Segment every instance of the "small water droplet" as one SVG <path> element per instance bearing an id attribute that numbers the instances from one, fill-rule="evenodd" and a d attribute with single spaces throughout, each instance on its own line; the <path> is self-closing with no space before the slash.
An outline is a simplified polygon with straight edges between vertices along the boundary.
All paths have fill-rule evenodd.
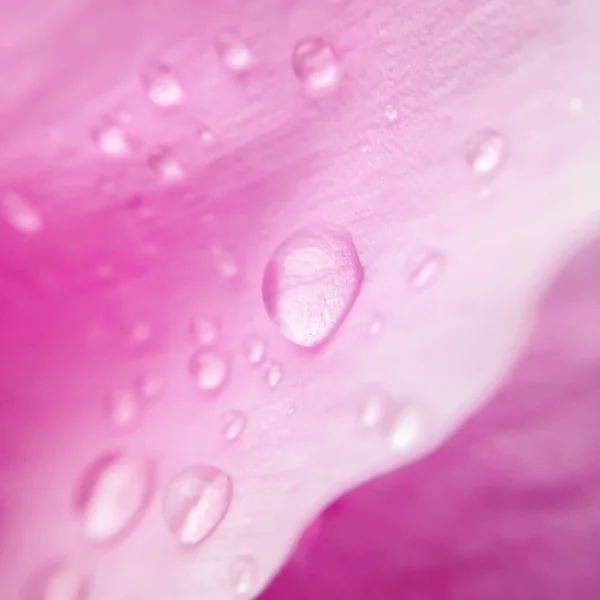
<path id="1" fill-rule="evenodd" d="M 256 586 L 258 574 L 258 564 L 254 557 L 247 555 L 242 555 L 235 558 L 232 563 L 230 569 L 230 578 L 232 587 L 235 593 L 240 596 L 246 596 L 252 593 Z"/>
<path id="2" fill-rule="evenodd" d="M 504 138 L 496 131 L 489 129 L 479 132 L 470 142 L 467 147 L 466 158 L 474 173 L 478 175 L 490 175 L 496 172 L 504 161 L 506 153 L 506 144 Z"/>
<path id="3" fill-rule="evenodd" d="M 115 427 L 119 429 L 131 429 L 138 425 L 141 419 L 141 407 L 138 398 L 133 390 L 125 389 L 119 389 L 109 394 L 107 401 L 107 410 L 110 422 Z"/>
<path id="4" fill-rule="evenodd" d="M 193 378 L 199 390 L 206 394 L 212 395 L 218 393 L 224 387 L 228 373 L 228 365 L 226 359 L 220 354 L 214 351 L 206 350 L 200 350 L 193 355 L 190 362 L 190 370 Z"/>
<path id="5" fill-rule="evenodd" d="M 224 437 L 229 442 L 233 442 L 239 439 L 245 428 L 247 423 L 247 416 L 241 411 L 233 410 L 225 413 L 222 418 L 222 424 L 221 422 Z"/>
<path id="6" fill-rule="evenodd" d="M 166 523 L 180 544 L 187 547 L 194 547 L 199 545 L 214 532 L 229 510 L 233 494 L 233 483 L 230 477 L 218 468 L 206 465 L 198 465 L 187 468 L 176 476 L 168 485 L 163 498 L 163 512 Z"/>
<path id="7" fill-rule="evenodd" d="M 388 446 L 392 452 L 406 454 L 414 451 L 421 444 L 421 440 L 423 433 L 423 424 L 422 417 L 417 409 L 406 404 L 397 408 L 395 416 L 392 419 L 387 432 L 387 440 Z"/>
<path id="8" fill-rule="evenodd" d="M 231 31 L 227 31 L 218 36 L 215 42 L 215 47 L 218 55 L 221 61 L 228 69 L 237 74 L 240 74 L 248 71 L 255 65 L 255 58 L 252 52 L 236 33 Z"/>
<path id="9" fill-rule="evenodd" d="M 124 132 L 116 123 L 107 120 L 92 130 L 92 137 L 101 152 L 108 156 L 115 157 L 121 157 L 130 154 L 132 149 L 131 144 Z"/>
<path id="10" fill-rule="evenodd" d="M 202 143 L 206 145 L 210 145 L 210 144 L 214 143 L 214 135 L 212 131 L 205 125 L 198 126 L 197 132 Z"/>
<path id="11" fill-rule="evenodd" d="M 184 101 L 184 92 L 182 86 L 170 67 L 164 64 L 154 64 L 147 69 L 142 78 L 149 100 L 157 106 L 164 108 L 172 108 L 182 105 Z"/>
<path id="12" fill-rule="evenodd" d="M 118 453 L 112 453 L 103 456 L 92 464 L 85 473 L 80 487 L 76 505 L 82 516 L 85 536 L 90 542 L 101 544 L 115 541 L 129 533 L 141 518 L 149 501 L 151 492 L 151 464 L 146 460 L 141 458 Z"/>
<path id="13" fill-rule="evenodd" d="M 151 170 L 154 171 L 160 181 L 164 183 L 173 183 L 182 181 L 186 174 L 181 164 L 176 159 L 168 149 L 161 149 L 152 154 L 148 158 L 148 165 Z"/>
<path id="14" fill-rule="evenodd" d="M 354 304 L 360 290 L 364 272 L 351 236 L 347 233 L 330 229 L 300 230 L 281 244 L 273 253 L 265 269 L 262 286 L 264 304 L 268 315 L 287 339 L 301 346 L 314 347 L 321 345 L 338 329 Z"/>
<path id="15" fill-rule="evenodd" d="M 383 318 L 377 314 L 373 319 L 369 327 L 368 333 L 372 337 L 377 337 L 381 332 L 383 325 Z"/>
<path id="16" fill-rule="evenodd" d="M 396 108 L 392 105 L 387 105 L 385 109 L 385 114 L 386 118 L 390 121 L 395 121 L 398 117 L 398 112 Z"/>
<path id="17" fill-rule="evenodd" d="M 264 360 L 266 349 L 265 341 L 258 337 L 253 335 L 246 338 L 243 344 L 243 353 L 251 365 L 255 366 L 259 365 Z"/>
<path id="18" fill-rule="evenodd" d="M 289 403 L 284 407 L 284 411 L 286 415 L 291 415 L 295 414 L 296 410 L 296 407 L 294 403 Z"/>
<path id="19" fill-rule="evenodd" d="M 23 196 L 15 192 L 7 192 L 2 198 L 1 209 L 6 220 L 13 228 L 26 234 L 35 234 L 40 232 L 43 227 L 43 221 L 40 215 L 28 202 Z"/>
<path id="20" fill-rule="evenodd" d="M 85 600 L 88 596 L 89 581 L 84 573 L 63 561 L 58 561 L 44 567 L 35 573 L 24 589 L 23 600 Z"/>
<path id="21" fill-rule="evenodd" d="M 268 361 L 265 365 L 265 379 L 268 385 L 272 388 L 274 388 L 279 385 L 283 375 L 282 367 L 280 363 L 273 361 Z"/>
<path id="22" fill-rule="evenodd" d="M 145 375 L 138 380 L 137 388 L 142 399 L 148 403 L 154 402 L 160 398 L 164 394 L 166 385 L 165 379 L 163 377 L 155 375 Z"/>
<path id="23" fill-rule="evenodd" d="M 214 266 L 218 273 L 225 279 L 230 280 L 236 278 L 239 274 L 239 268 L 233 255 L 220 246 L 213 246 L 211 250 Z"/>
<path id="24" fill-rule="evenodd" d="M 409 282 L 414 289 L 422 289 L 432 284 L 437 280 L 444 268 L 445 262 L 443 255 L 435 251 L 430 251 L 423 254 L 415 259 L 413 264 L 409 271 Z"/>
<path id="25" fill-rule="evenodd" d="M 294 73 L 302 83 L 306 93 L 313 97 L 322 97 L 330 94 L 338 88 L 341 80 L 341 72 L 338 60 L 330 44 L 321 37 L 306 37 L 299 41 L 293 49 L 291 62 Z"/>
<path id="26" fill-rule="evenodd" d="M 361 423 L 364 427 L 371 428 L 379 426 L 384 416 L 389 399 L 382 393 L 378 391 L 370 391 L 361 404 L 359 418 Z"/>
<path id="27" fill-rule="evenodd" d="M 192 335 L 197 344 L 202 347 L 211 347 L 215 345 L 218 339 L 219 333 L 219 329 L 216 323 L 210 319 L 201 318 L 192 321 L 191 326 Z"/>

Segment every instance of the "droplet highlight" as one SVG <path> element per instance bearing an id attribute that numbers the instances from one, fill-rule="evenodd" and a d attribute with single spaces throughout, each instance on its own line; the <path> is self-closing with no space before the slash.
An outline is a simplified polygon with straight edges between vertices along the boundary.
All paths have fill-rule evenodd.
<path id="1" fill-rule="evenodd" d="M 186 547 L 196 547 L 208 538 L 217 528 L 224 518 L 230 507 L 233 495 L 233 482 L 227 474 L 215 467 L 207 465 L 196 465 L 188 468 L 176 476 L 168 485 L 163 498 L 163 514 L 168 527 L 180 544 Z"/>
<path id="2" fill-rule="evenodd" d="M 436 251 L 427 251 L 415 258 L 409 270 L 408 279 L 412 288 L 416 290 L 420 290 L 430 286 L 438 280 L 444 270 L 445 264 L 445 259 L 443 255 Z"/>
<path id="3" fill-rule="evenodd" d="M 242 555 L 235 558 L 232 562 L 230 569 L 230 579 L 232 588 L 235 594 L 242 597 L 250 595 L 255 590 L 259 573 L 258 570 L 258 564 L 255 558 L 249 555 Z"/>
<path id="4" fill-rule="evenodd" d="M 390 121 L 394 121 L 397 120 L 398 116 L 398 112 L 396 108 L 392 105 L 387 105 L 385 109 L 385 114 L 386 118 Z"/>
<path id="5" fill-rule="evenodd" d="M 165 149 L 161 149 L 148 156 L 148 166 L 156 175 L 159 181 L 166 184 L 174 183 L 182 181 L 185 177 L 186 173 L 182 166 L 169 150 Z"/>
<path id="6" fill-rule="evenodd" d="M 358 296 L 364 275 L 364 270 L 351 237 L 348 233 L 331 229 L 299 231 L 281 244 L 273 253 L 265 269 L 262 286 L 264 304 L 267 313 L 284 337 L 302 347 L 316 347 L 328 340 L 344 321 Z"/>
<path id="7" fill-rule="evenodd" d="M 139 400 L 134 391 L 129 389 L 119 389 L 110 393 L 107 399 L 107 411 L 110 423 L 117 429 L 122 430 L 130 430 L 136 427 L 141 421 L 141 408 Z"/>
<path id="8" fill-rule="evenodd" d="M 149 99 L 155 105 L 162 108 L 172 108 L 180 106 L 184 103 L 184 91 L 178 79 L 168 65 L 160 64 L 156 64 L 149 67 L 142 77 L 142 81 Z"/>
<path id="9" fill-rule="evenodd" d="M 215 49 L 222 63 L 232 72 L 236 74 L 241 74 L 247 72 L 252 69 L 256 61 L 254 56 L 249 48 L 235 32 L 227 31 L 218 36 L 215 42 Z"/>
<path id="10" fill-rule="evenodd" d="M 214 351 L 208 350 L 200 350 L 193 355 L 190 361 L 190 372 L 199 390 L 204 394 L 210 396 L 215 395 L 223 389 L 228 375 L 228 363 L 224 356 Z"/>
<path id="11" fill-rule="evenodd" d="M 293 49 L 291 62 L 294 73 L 301 82 L 307 95 L 314 97 L 321 97 L 329 95 L 338 89 L 341 81 L 341 71 L 339 63 L 332 47 L 325 39 L 318 37 L 306 37 L 298 42 Z"/>
<path id="12" fill-rule="evenodd" d="M 246 427 L 247 421 L 247 417 L 244 412 L 237 410 L 233 410 L 225 413 L 222 418 L 221 424 L 223 435 L 226 441 L 231 443 L 237 441 L 241 436 Z"/>
<path id="13" fill-rule="evenodd" d="M 78 491 L 76 506 L 82 517 L 84 534 L 88 541 L 97 544 L 102 544 L 116 541 L 129 534 L 142 517 L 149 502 L 152 488 L 151 483 L 152 470 L 149 461 L 142 458 L 118 453 L 104 455 L 92 464 L 85 473 Z"/>
<path id="14" fill-rule="evenodd" d="M 481 176 L 488 176 L 497 172 L 505 160 L 506 152 L 506 143 L 503 137 L 495 130 L 488 129 L 479 132 L 468 144 L 466 152 L 466 160 L 475 174 Z"/>
<path id="15" fill-rule="evenodd" d="M 283 370 L 281 364 L 277 362 L 273 361 L 268 361 L 265 365 L 264 376 L 265 380 L 269 386 L 269 387 L 273 388 L 277 387 L 280 383 L 282 379 L 283 374 Z"/>
<path id="16" fill-rule="evenodd" d="M 22 596 L 23 600 L 86 600 L 88 596 L 89 583 L 87 575 L 73 566 L 63 561 L 58 561 L 39 569 L 24 588 Z"/>
<path id="17" fill-rule="evenodd" d="M 131 144 L 124 132 L 118 124 L 110 121 L 105 121 L 97 127 L 92 130 L 92 137 L 100 151 L 107 156 L 112 157 L 122 157 L 130 154 L 132 149 Z"/>
<path id="18" fill-rule="evenodd" d="M 252 366 L 259 366 L 264 359 L 266 351 L 266 344 L 259 336 L 248 336 L 243 343 L 243 352 L 245 357 Z"/>
<path id="19" fill-rule="evenodd" d="M 200 318 L 192 321 L 191 326 L 192 334 L 197 344 L 202 347 L 211 347 L 215 345 L 219 336 L 219 329 L 216 323 L 210 319 Z"/>
<path id="20" fill-rule="evenodd" d="M 0 206 L 3 215 L 8 224 L 16 230 L 26 234 L 35 234 L 40 232 L 43 228 L 43 221 L 41 216 L 25 198 L 24 196 L 15 192 L 8 192 L 3 195 Z"/>
<path id="21" fill-rule="evenodd" d="M 220 246 L 215 246 L 211 248 L 214 267 L 218 274 L 225 280 L 233 280 L 239 276 L 239 267 L 233 255 L 225 249 Z"/>

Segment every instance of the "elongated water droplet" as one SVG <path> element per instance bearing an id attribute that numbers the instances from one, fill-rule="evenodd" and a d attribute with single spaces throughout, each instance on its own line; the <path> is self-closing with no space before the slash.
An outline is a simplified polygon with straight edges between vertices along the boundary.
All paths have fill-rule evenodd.
<path id="1" fill-rule="evenodd" d="M 130 154 L 132 149 L 131 144 L 127 137 L 119 125 L 111 121 L 107 120 L 102 123 L 92 130 L 92 136 L 98 147 L 101 152 L 108 156 L 115 157 L 121 157 Z"/>
<path id="2" fill-rule="evenodd" d="M 255 65 L 255 58 L 251 51 L 248 47 L 236 33 L 231 31 L 227 31 L 219 35 L 215 42 L 215 47 L 218 55 L 222 63 L 232 72 L 239 74 L 249 71 Z"/>
<path id="3" fill-rule="evenodd" d="M 387 440 L 390 450 L 394 453 L 408 454 L 416 450 L 422 443 L 422 437 L 424 433 L 424 425 L 422 416 L 416 407 L 405 404 L 398 407 L 391 419 L 387 433 Z"/>
<path id="4" fill-rule="evenodd" d="M 325 342 L 341 325 L 357 298 L 363 278 L 363 269 L 351 236 L 347 233 L 329 229 L 300 231 L 281 244 L 274 252 L 265 269 L 262 288 L 266 312 L 287 339 L 301 346 L 316 347 Z"/>
<path id="5" fill-rule="evenodd" d="M 28 202 L 23 196 L 15 192 L 7 192 L 2 198 L 1 207 L 3 216 L 11 227 L 25 234 L 35 234 L 41 231 L 43 227 L 43 221 L 40 215 Z"/>
<path id="6" fill-rule="evenodd" d="M 250 364 L 254 366 L 260 365 L 260 363 L 264 360 L 266 349 L 265 342 L 260 338 L 253 335 L 245 339 L 243 345 L 243 352 Z"/>
<path id="7" fill-rule="evenodd" d="M 184 92 L 182 86 L 170 67 L 163 64 L 154 64 L 147 69 L 142 78 L 149 100 L 157 106 L 164 108 L 172 108 L 182 105 L 184 101 Z"/>
<path id="8" fill-rule="evenodd" d="M 422 289 L 434 283 L 440 277 L 445 265 L 445 260 L 442 254 L 436 251 L 428 251 L 415 258 L 409 270 L 409 282 L 414 289 Z"/>
<path id="9" fill-rule="evenodd" d="M 258 570 L 258 564 L 255 558 L 249 555 L 242 555 L 235 558 L 232 563 L 230 569 L 230 578 L 233 591 L 239 596 L 246 596 L 251 594 L 254 590 L 257 584 Z"/>
<path id="10" fill-rule="evenodd" d="M 466 159 L 475 174 L 483 176 L 492 174 L 496 172 L 505 160 L 506 150 L 506 144 L 504 139 L 498 132 L 488 129 L 479 132 L 467 145 L 466 155 Z"/>
<path id="11" fill-rule="evenodd" d="M 105 455 L 92 464 L 84 475 L 77 499 L 77 508 L 82 514 L 85 537 L 91 542 L 99 544 L 116 541 L 129 533 L 141 518 L 148 504 L 151 493 L 151 464 L 146 460 L 138 457 L 117 453 Z"/>
<path id="12" fill-rule="evenodd" d="M 200 350 L 193 355 L 190 362 L 190 371 L 195 382 L 200 391 L 207 395 L 214 395 L 221 391 L 225 384 L 228 374 L 228 366 L 227 361 L 224 356 L 216 352 L 208 350 Z"/>
<path id="13" fill-rule="evenodd" d="M 275 361 L 268 361 L 265 365 L 264 377 L 268 385 L 272 388 L 274 388 L 279 385 L 283 375 L 283 372 L 281 364 Z"/>
<path id="14" fill-rule="evenodd" d="M 298 42 L 294 48 L 291 59 L 293 71 L 302 83 L 305 91 L 309 96 L 318 97 L 329 95 L 338 88 L 341 80 L 341 72 L 338 60 L 330 44 L 321 37 L 306 37 Z"/>
<path id="15" fill-rule="evenodd" d="M 360 407 L 360 421 L 362 425 L 368 428 L 374 428 L 380 425 L 385 414 L 389 400 L 384 394 L 378 391 L 370 391 L 366 396 Z"/>
<path id="16" fill-rule="evenodd" d="M 212 534 L 228 512 L 233 497 L 233 484 L 231 478 L 218 468 L 206 465 L 191 466 L 177 475 L 168 485 L 163 498 L 163 512 L 166 523 L 180 544 L 189 547 L 198 546 Z"/>
<path id="17" fill-rule="evenodd" d="M 23 600 L 86 600 L 88 596 L 89 582 L 87 577 L 83 572 L 63 561 L 58 561 L 44 567 L 34 574 L 30 581 L 26 584 L 22 596 Z"/>
<path id="18" fill-rule="evenodd" d="M 246 414 L 238 410 L 227 411 L 223 416 L 221 422 L 224 438 L 229 442 L 233 442 L 238 440 L 242 434 L 246 426 L 247 420 Z"/>
<path id="19" fill-rule="evenodd" d="M 109 420 L 115 428 L 122 429 L 131 429 L 137 426 L 141 419 L 141 406 L 138 398 L 133 390 L 125 389 L 120 389 L 109 394 L 107 401 L 107 409 Z"/>

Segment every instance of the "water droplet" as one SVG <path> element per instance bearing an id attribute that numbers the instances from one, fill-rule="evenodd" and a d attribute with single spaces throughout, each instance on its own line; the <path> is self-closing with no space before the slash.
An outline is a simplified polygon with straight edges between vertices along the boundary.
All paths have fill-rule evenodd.
<path id="1" fill-rule="evenodd" d="M 225 279 L 230 280 L 236 278 L 239 274 L 239 268 L 232 254 L 219 246 L 213 246 L 211 250 L 214 266 L 218 273 Z"/>
<path id="2" fill-rule="evenodd" d="M 164 394 L 166 385 L 165 379 L 160 376 L 155 376 L 145 375 L 139 379 L 137 387 L 142 398 L 147 402 L 153 402 L 160 398 Z"/>
<path id="3" fill-rule="evenodd" d="M 185 172 L 182 166 L 169 151 L 165 149 L 161 149 L 152 154 L 148 158 L 148 165 L 151 170 L 155 172 L 159 180 L 164 183 L 173 183 L 181 181 L 185 178 Z"/>
<path id="4" fill-rule="evenodd" d="M 227 31 L 218 36 L 215 42 L 215 47 L 218 55 L 222 63 L 233 72 L 239 74 L 249 71 L 255 65 L 255 57 L 247 46 L 235 32 Z"/>
<path id="5" fill-rule="evenodd" d="M 378 390 L 370 390 L 361 403 L 359 416 L 361 424 L 365 427 L 371 428 L 378 427 L 381 423 L 388 408 L 390 400 L 384 393 Z"/>
<path id="6" fill-rule="evenodd" d="M 287 339 L 301 346 L 316 347 L 325 342 L 343 322 L 357 298 L 363 278 L 363 268 L 351 237 L 348 233 L 327 229 L 313 230 L 303 230 L 290 237 L 274 251 L 265 269 L 262 287 L 263 296 L 266 312 Z"/>
<path id="7" fill-rule="evenodd" d="M 202 347 L 209 347 L 214 346 L 217 341 L 219 334 L 219 329 L 215 322 L 205 318 L 201 318 L 191 322 L 192 334 L 196 342 Z"/>
<path id="8" fill-rule="evenodd" d="M 148 68 L 142 78 L 149 100 L 157 106 L 164 108 L 172 108 L 182 105 L 184 101 L 184 92 L 180 83 L 170 68 L 163 64 L 155 64 Z"/>
<path id="9" fill-rule="evenodd" d="M 163 498 L 163 512 L 165 520 L 172 533 L 183 546 L 191 547 L 198 546 L 213 533 L 228 512 L 233 497 L 233 483 L 230 477 L 218 468 L 206 465 L 199 465 L 187 468 L 176 476 L 168 485 Z"/>
<path id="10" fill-rule="evenodd" d="M 243 352 L 250 364 L 256 367 L 264 360 L 266 349 L 265 342 L 260 338 L 256 336 L 250 336 L 243 342 Z"/>
<path id="11" fill-rule="evenodd" d="M 138 398 L 133 390 L 125 389 L 119 389 L 109 394 L 107 401 L 107 410 L 110 421 L 115 428 L 122 429 L 131 429 L 138 425 L 141 419 L 141 407 Z"/>
<path id="12" fill-rule="evenodd" d="M 197 131 L 199 136 L 202 143 L 208 145 L 214 143 L 214 135 L 212 131 L 205 125 L 199 126 Z"/>
<path id="13" fill-rule="evenodd" d="M 506 153 L 506 144 L 503 137 L 497 132 L 493 130 L 483 130 L 476 135 L 467 146 L 466 157 L 468 163 L 476 175 L 490 175 L 496 172 L 504 161 Z"/>
<path id="14" fill-rule="evenodd" d="M 15 192 L 7 192 L 2 198 L 1 209 L 6 220 L 13 228 L 26 234 L 34 234 L 40 232 L 43 227 L 43 222 L 40 215 L 27 201 L 23 196 Z"/>
<path id="15" fill-rule="evenodd" d="M 296 407 L 294 403 L 289 403 L 284 407 L 284 411 L 286 415 L 291 415 L 295 414 L 296 410 Z"/>
<path id="16" fill-rule="evenodd" d="M 409 272 L 409 281 L 412 287 L 416 289 L 422 289 L 434 283 L 441 274 L 445 265 L 445 260 L 442 254 L 435 251 L 429 251 L 416 258 Z"/>
<path id="17" fill-rule="evenodd" d="M 34 574 L 32 578 L 25 587 L 23 595 L 23 600 L 85 600 L 88 596 L 89 582 L 87 576 L 74 567 L 62 561 L 59 561 L 43 568 Z"/>
<path id="18" fill-rule="evenodd" d="M 190 364 L 190 371 L 199 389 L 206 394 L 216 394 L 222 389 L 226 381 L 228 373 L 228 367 L 226 359 L 221 355 L 216 352 L 208 350 L 202 350 L 197 352 L 192 356 Z"/>
<path id="19" fill-rule="evenodd" d="M 392 419 L 387 432 L 387 438 L 388 446 L 392 452 L 406 454 L 414 451 L 420 445 L 423 432 L 423 423 L 421 414 L 417 409 L 407 404 L 397 407 L 396 413 Z"/>
<path id="20" fill-rule="evenodd" d="M 235 593 L 240 596 L 245 596 L 251 594 L 256 587 L 258 574 L 258 564 L 254 557 L 247 555 L 242 555 L 235 558 L 231 565 L 230 572 L 230 578 L 232 587 Z"/>
<path id="21" fill-rule="evenodd" d="M 387 105 L 385 109 L 385 114 L 386 118 L 390 121 L 395 121 L 398 117 L 398 113 L 397 109 L 393 106 L 391 105 Z"/>
<path id="22" fill-rule="evenodd" d="M 225 439 L 229 442 L 233 442 L 239 439 L 245 428 L 247 423 L 247 416 L 241 411 L 233 410 L 225 413 L 222 418 L 222 428 Z"/>
<path id="23" fill-rule="evenodd" d="M 273 388 L 277 386 L 280 382 L 282 378 L 283 372 L 280 363 L 272 361 L 268 361 L 265 365 L 265 379 L 268 385 Z"/>
<path id="24" fill-rule="evenodd" d="M 131 151 L 131 144 L 123 131 L 117 124 L 110 121 L 106 121 L 92 130 L 92 137 L 101 152 L 108 156 L 115 157 L 127 156 Z"/>
<path id="25" fill-rule="evenodd" d="M 112 453 L 103 456 L 92 464 L 84 475 L 77 499 L 77 508 L 82 513 L 85 537 L 91 542 L 100 544 L 115 541 L 128 534 L 141 518 L 149 502 L 151 491 L 151 465 L 146 459 L 117 453 Z"/>
<path id="26" fill-rule="evenodd" d="M 308 37 L 299 41 L 294 47 L 291 60 L 294 73 L 302 83 L 306 93 L 310 96 L 315 97 L 325 96 L 335 91 L 339 86 L 341 79 L 341 72 L 338 60 L 330 44 L 321 37 Z"/>
<path id="27" fill-rule="evenodd" d="M 381 332 L 383 325 L 383 318 L 377 315 L 373 319 L 369 327 L 368 333 L 372 337 L 377 337 Z"/>

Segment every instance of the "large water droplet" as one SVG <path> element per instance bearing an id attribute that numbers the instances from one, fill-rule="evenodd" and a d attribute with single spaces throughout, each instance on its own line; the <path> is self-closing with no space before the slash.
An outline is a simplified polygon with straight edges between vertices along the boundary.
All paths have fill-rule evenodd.
<path id="1" fill-rule="evenodd" d="M 434 283 L 440 277 L 445 265 L 445 260 L 443 255 L 436 251 L 427 251 L 416 257 L 413 261 L 408 274 L 409 282 L 414 289 L 422 289 Z"/>
<path id="2" fill-rule="evenodd" d="M 109 394 L 107 401 L 107 410 L 109 419 L 113 426 L 119 429 L 131 429 L 137 426 L 141 419 L 141 408 L 139 400 L 134 391 L 129 389 L 119 389 Z"/>
<path id="3" fill-rule="evenodd" d="M 247 417 L 242 411 L 236 410 L 226 412 L 223 416 L 221 424 L 224 436 L 227 442 L 233 442 L 239 439 L 245 428 L 247 423 Z"/>
<path id="4" fill-rule="evenodd" d="M 351 236 L 347 233 L 329 229 L 304 230 L 297 233 L 281 244 L 274 252 L 266 267 L 262 285 L 263 299 L 267 313 L 287 339 L 301 346 L 314 347 L 324 343 L 342 323 L 357 298 L 363 278 L 363 269 Z"/>
<path id="5" fill-rule="evenodd" d="M 306 93 L 311 96 L 316 97 L 325 96 L 335 91 L 339 86 L 341 79 L 341 72 L 338 60 L 330 44 L 321 37 L 308 37 L 299 41 L 294 47 L 291 60 L 294 73 L 302 83 Z"/>
<path id="6" fill-rule="evenodd" d="M 85 600 L 88 596 L 88 592 L 89 584 L 87 576 L 74 567 L 62 561 L 59 561 L 43 568 L 35 574 L 25 587 L 22 596 L 24 600 Z"/>
<path id="7" fill-rule="evenodd" d="M 166 108 L 171 108 L 179 106 L 184 103 L 184 91 L 179 81 L 169 67 L 163 64 L 155 64 L 147 69 L 142 78 L 149 100 L 159 107 Z"/>
<path id="8" fill-rule="evenodd" d="M 6 220 L 13 228 L 26 234 L 35 234 L 42 230 L 43 226 L 43 221 L 40 215 L 28 202 L 23 196 L 15 192 L 8 192 L 2 197 L 1 208 L 3 215 Z"/>
<path id="9" fill-rule="evenodd" d="M 243 343 L 243 352 L 250 364 L 257 367 L 264 359 L 266 350 L 265 342 L 259 337 L 253 335 L 246 338 Z"/>
<path id="10" fill-rule="evenodd" d="M 466 155 L 466 159 L 475 174 L 480 175 L 490 175 L 496 172 L 504 161 L 506 153 L 506 143 L 503 137 L 497 132 L 491 129 L 487 129 L 479 132 L 467 145 Z"/>
<path id="11" fill-rule="evenodd" d="M 206 465 L 199 465 L 188 468 L 176 476 L 168 485 L 163 498 L 163 512 L 166 523 L 174 535 L 181 544 L 188 547 L 193 547 L 199 545 L 213 533 L 228 512 L 233 497 L 233 484 L 231 478 L 218 468 Z"/>
<path id="12" fill-rule="evenodd" d="M 247 555 L 242 555 L 235 558 L 232 563 L 230 569 L 230 578 L 233 591 L 239 596 L 246 596 L 252 593 L 257 585 L 258 571 L 258 563 L 254 557 Z"/>
<path id="13" fill-rule="evenodd" d="M 115 157 L 127 156 L 131 151 L 131 144 L 124 132 L 116 123 L 107 120 L 92 130 L 92 136 L 98 147 L 101 152 L 108 156 Z"/>
<path id="14" fill-rule="evenodd" d="M 200 391 L 206 394 L 211 395 L 217 394 L 224 387 L 228 373 L 228 366 L 227 361 L 224 356 L 214 351 L 204 350 L 200 350 L 193 355 L 190 362 L 190 371 L 195 382 Z"/>
<path id="15" fill-rule="evenodd" d="M 218 36 L 215 42 L 215 47 L 218 55 L 223 64 L 234 73 L 239 74 L 249 71 L 255 63 L 255 58 L 251 51 L 248 47 L 237 34 L 231 31 L 227 31 Z"/>
<path id="16" fill-rule="evenodd" d="M 115 541 L 128 534 L 141 518 L 150 499 L 152 485 L 151 466 L 147 460 L 137 457 L 116 453 L 105 455 L 92 464 L 84 475 L 77 499 L 77 508 L 82 513 L 84 533 L 87 539 L 94 543 L 105 543 Z"/>

